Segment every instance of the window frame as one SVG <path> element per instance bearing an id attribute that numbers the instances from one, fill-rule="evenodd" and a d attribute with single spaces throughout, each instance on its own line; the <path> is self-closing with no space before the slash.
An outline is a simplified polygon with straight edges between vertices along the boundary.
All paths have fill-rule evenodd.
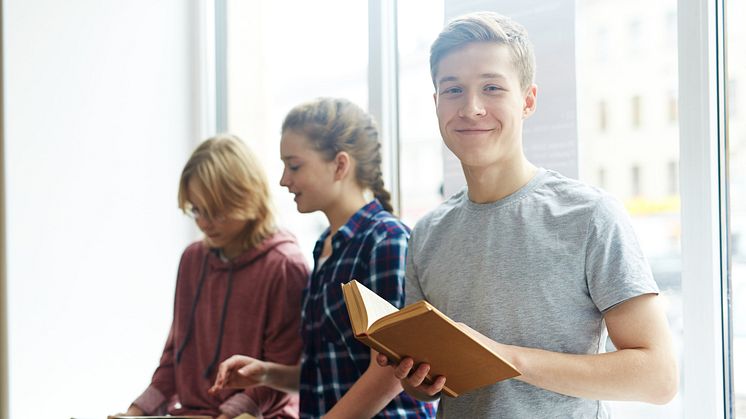
<path id="1" fill-rule="evenodd" d="M 724 29 L 723 24 L 724 0 L 678 0 L 678 37 L 680 162 L 679 169 L 682 221 L 682 286 L 685 330 L 684 339 L 684 411 L 691 417 L 735 417 L 734 410 L 731 369 L 730 317 L 725 302 L 729 298 L 728 271 L 727 173 L 726 168 L 724 89 L 725 73 L 723 50 Z"/>

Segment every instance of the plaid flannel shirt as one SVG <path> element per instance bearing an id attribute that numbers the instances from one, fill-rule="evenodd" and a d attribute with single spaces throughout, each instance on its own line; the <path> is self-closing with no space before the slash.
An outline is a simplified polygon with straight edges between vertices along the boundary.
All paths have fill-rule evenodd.
<path id="1" fill-rule="evenodd" d="M 330 233 L 328 228 L 317 241 L 314 251 L 314 270 L 307 288 L 304 292 L 302 317 L 304 345 L 302 360 L 300 386 L 300 410 L 302 418 L 318 418 L 330 410 L 334 405 L 352 386 L 368 368 L 370 361 L 370 349 L 355 339 L 343 298 L 341 284 L 356 279 L 395 306 L 401 308 L 404 302 L 405 259 L 409 228 L 383 209 L 378 201 L 374 200 L 356 212 L 332 238 L 332 254 L 322 265 L 318 266 L 323 244 Z M 436 416 L 433 404 L 420 402 L 402 391 L 375 418 L 427 418 Z"/>

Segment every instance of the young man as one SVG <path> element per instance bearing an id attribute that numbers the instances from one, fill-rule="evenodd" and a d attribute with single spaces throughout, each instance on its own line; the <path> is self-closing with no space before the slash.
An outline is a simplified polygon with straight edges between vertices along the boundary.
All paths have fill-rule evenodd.
<path id="1" fill-rule="evenodd" d="M 533 51 L 524 28 L 506 17 L 487 12 L 468 15 L 454 20 L 442 32 L 431 48 L 431 72 L 436 91 L 434 97 L 441 134 L 447 147 L 460 159 L 468 186 L 418 222 L 410 238 L 407 263 L 407 304 L 424 298 L 456 320 L 464 323 L 484 334 L 484 342 L 518 368 L 523 375 L 455 398 L 441 397 L 439 417 L 584 417 L 605 418 L 609 414 L 601 400 L 636 400 L 662 404 L 670 401 L 677 391 L 678 373 L 667 322 L 658 297 L 658 290 L 623 208 L 605 192 L 529 163 L 522 150 L 522 122 L 536 111 L 537 87 L 533 83 L 534 64 Z M 430 385 L 423 381 L 430 368 L 426 363 L 415 367 L 409 357 L 394 367 L 406 390 L 419 398 L 437 397 L 448 377 L 439 377 Z M 604 353 L 606 330 L 617 350 Z"/>

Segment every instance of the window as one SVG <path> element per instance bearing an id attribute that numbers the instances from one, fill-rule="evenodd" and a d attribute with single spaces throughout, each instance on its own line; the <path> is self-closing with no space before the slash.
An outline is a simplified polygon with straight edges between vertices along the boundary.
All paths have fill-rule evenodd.
<path id="1" fill-rule="evenodd" d="M 279 157 L 279 143 L 281 123 L 286 113 L 296 104 L 322 96 L 346 97 L 367 110 L 368 12 L 367 3 L 338 0 L 325 0 L 321 2 L 258 1 L 229 0 L 227 6 L 227 130 L 239 136 L 262 157 L 277 206 L 281 225 L 290 227 L 299 240 L 305 256 L 310 260 L 315 240 L 328 223 L 321 213 L 299 214 L 290 194 L 278 184 L 283 167 Z"/>
<path id="2" fill-rule="evenodd" d="M 746 2 L 735 0 L 726 1 L 727 72 L 728 76 L 727 96 L 728 157 L 729 161 L 730 223 L 729 247 L 731 268 L 730 287 L 732 302 L 732 353 L 734 401 L 736 417 L 740 419 L 746 418 L 746 115 L 739 108 L 738 100 L 746 94 L 743 81 L 746 75 L 746 28 L 740 23 L 746 21 Z"/>
<path id="3" fill-rule="evenodd" d="M 642 115 L 641 104 L 642 100 L 640 96 L 634 96 L 631 100 L 631 124 L 634 129 L 640 128 L 642 119 Z"/>
<path id="4" fill-rule="evenodd" d="M 576 4 L 576 51 L 577 71 L 578 123 L 580 179 L 604 189 L 621 200 L 629 214 L 641 245 L 664 297 L 669 321 L 681 364 L 683 357 L 683 312 L 681 286 L 680 214 L 678 195 L 678 130 L 676 124 L 653 123 L 655 118 L 662 122 L 670 117 L 672 103 L 677 97 L 677 50 L 675 42 L 665 45 L 666 33 L 676 32 L 676 0 L 626 3 L 622 5 L 612 0 L 578 0 Z M 627 418 L 648 417 L 682 417 L 682 395 L 681 391 L 672 402 L 663 406 L 632 402 L 610 402 L 614 416 Z M 607 124 L 603 136 L 597 135 L 594 123 L 584 123 L 583 103 L 595 103 L 600 95 L 610 109 L 617 103 L 621 110 L 630 110 L 624 118 L 629 124 Z M 614 53 L 611 60 L 598 60 L 596 51 L 590 50 L 584 41 L 586 34 L 598 33 L 602 29 L 614 35 Z M 670 94 L 665 96 L 660 117 L 650 116 L 650 122 L 644 119 L 643 102 L 658 103 L 654 93 L 659 90 L 663 85 Z M 640 59 L 643 48 L 650 48 L 654 51 Z M 598 126 L 602 126 L 600 116 Z"/>
<path id="5" fill-rule="evenodd" d="M 665 48 L 673 47 L 675 48 L 677 44 L 677 14 L 675 10 L 671 10 L 666 13 L 665 21 L 666 28 L 666 32 L 665 37 L 666 41 Z"/>
<path id="6" fill-rule="evenodd" d="M 630 53 L 630 55 L 636 55 L 640 53 L 642 49 L 643 45 L 642 25 L 640 20 L 638 18 L 634 18 L 629 22 L 628 29 L 628 42 L 627 46 Z"/>
<path id="7" fill-rule="evenodd" d="M 596 40 L 596 55 L 599 62 L 606 62 L 609 58 L 609 34 L 607 28 L 599 28 L 597 33 Z"/>
<path id="8" fill-rule="evenodd" d="M 401 217 L 408 226 L 413 227 L 417 220 L 428 211 L 435 208 L 443 199 L 443 146 L 434 109 L 433 96 L 434 88 L 429 76 L 429 52 L 430 46 L 442 28 L 444 21 L 443 1 L 419 0 L 398 1 L 399 96 L 400 152 Z"/>
<path id="9" fill-rule="evenodd" d="M 679 193 L 679 189 L 678 166 L 678 162 L 674 161 L 670 161 L 667 166 L 667 174 L 668 184 L 667 191 L 670 196 L 674 196 Z"/>
<path id="10" fill-rule="evenodd" d="M 631 169 L 631 193 L 632 197 L 640 197 L 641 193 L 640 166 L 634 165 Z"/>
<path id="11" fill-rule="evenodd" d="M 667 119 L 669 123 L 674 124 L 678 122 L 678 99 L 675 94 L 670 94 L 668 97 L 668 117 Z"/>

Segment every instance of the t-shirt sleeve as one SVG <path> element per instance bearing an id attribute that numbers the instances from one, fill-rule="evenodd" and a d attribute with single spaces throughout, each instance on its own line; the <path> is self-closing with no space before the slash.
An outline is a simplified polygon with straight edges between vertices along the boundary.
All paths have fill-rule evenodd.
<path id="1" fill-rule="evenodd" d="M 415 250 L 416 246 L 415 233 L 416 230 L 412 232 L 406 254 L 406 279 L 405 283 L 406 295 L 406 299 L 405 304 L 407 305 L 425 299 L 424 293 L 423 293 L 419 279 L 415 262 Z"/>
<path id="2" fill-rule="evenodd" d="M 642 251 L 628 216 L 620 203 L 611 196 L 605 196 L 598 201 L 590 220 L 586 252 L 586 277 L 591 297 L 599 310 L 603 312 L 628 299 L 644 294 L 659 292 L 648 263 Z"/>
<path id="3" fill-rule="evenodd" d="M 375 242 L 372 248 L 370 258 L 370 275 L 362 280 L 364 285 L 398 308 L 403 307 L 405 298 L 404 289 L 406 254 L 408 235 L 404 229 L 392 229 Z"/>

